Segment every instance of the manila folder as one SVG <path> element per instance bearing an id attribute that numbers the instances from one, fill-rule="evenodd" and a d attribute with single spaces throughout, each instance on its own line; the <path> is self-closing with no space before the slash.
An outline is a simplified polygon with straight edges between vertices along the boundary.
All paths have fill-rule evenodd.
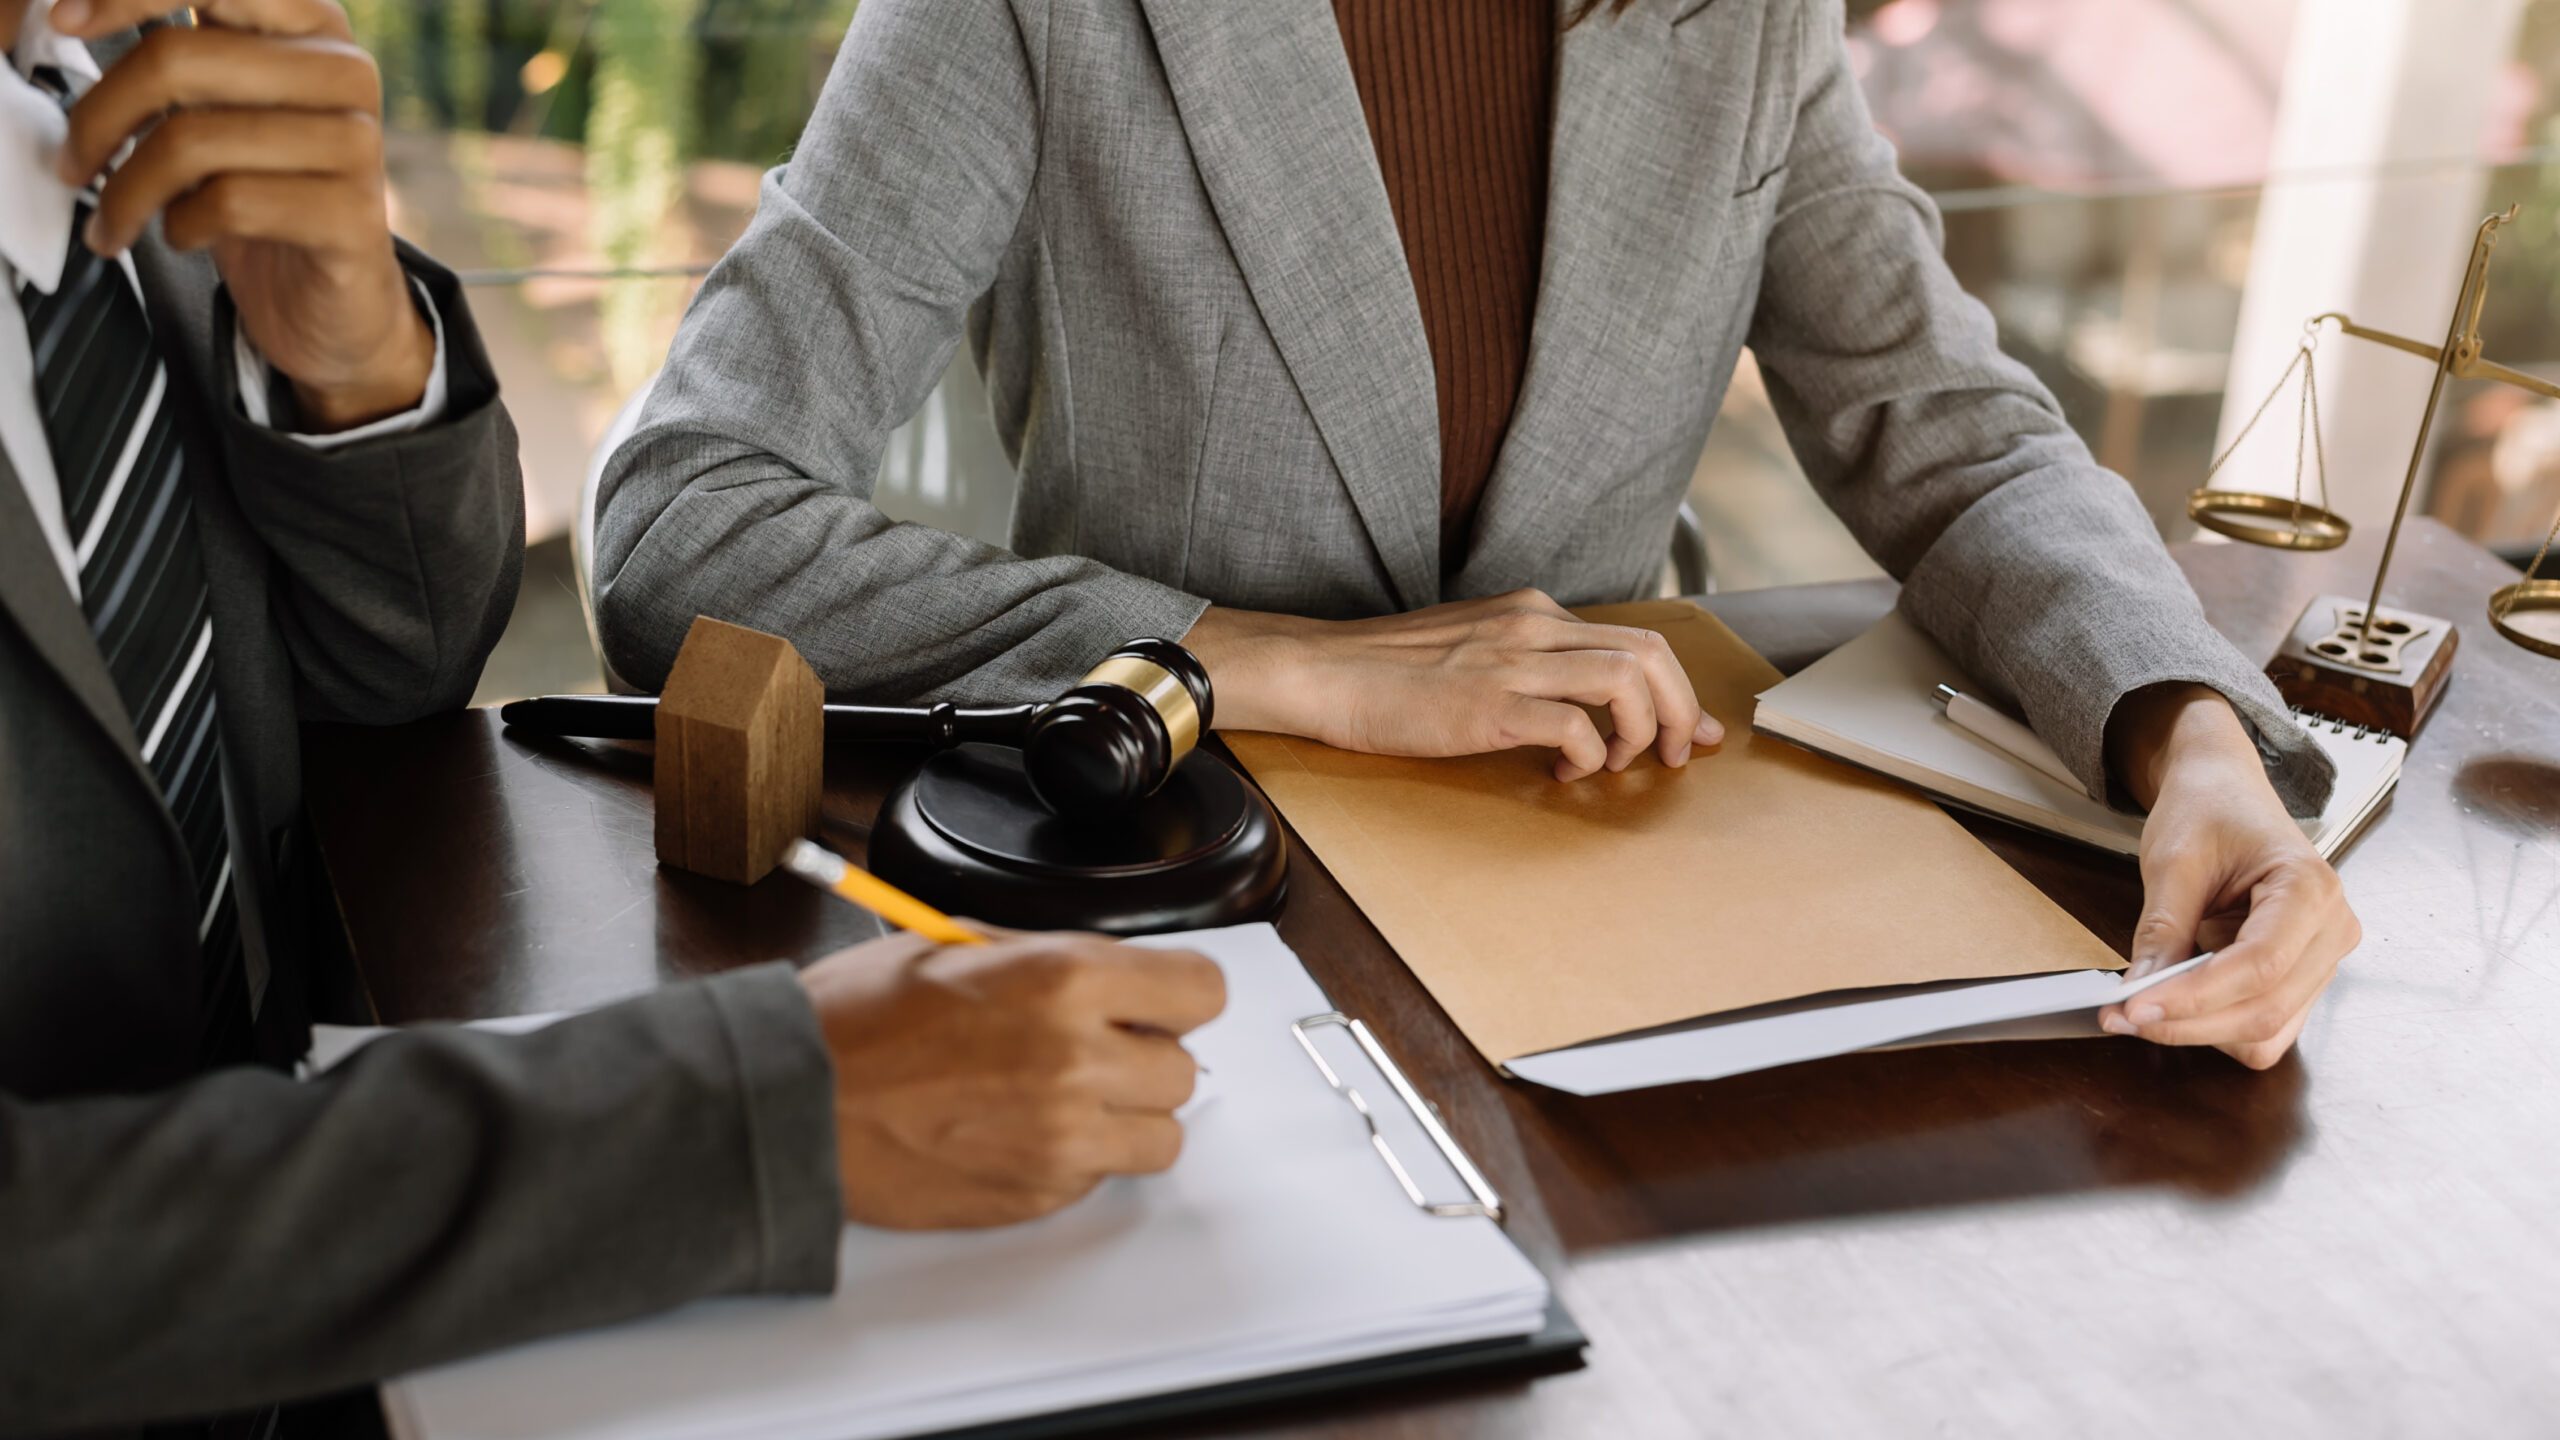
<path id="1" fill-rule="evenodd" d="M 1727 739 L 1675 771 L 1642 756 L 1624 772 L 1559 784 L 1545 752 L 1528 749 L 1446 760 L 1353 755 L 1309 740 L 1239 732 L 1227 742 L 1284 815 L 1474 1045 L 1493 1063 L 1733 1010 L 1841 990 L 2122 966 L 2113 952 L 1920 794 L 1751 730 L 1756 695 L 1782 677 L 1717 619 L 1685 601 L 1615 605 L 1580 612 L 1591 621 L 1650 628 L 1664 635 Z"/>

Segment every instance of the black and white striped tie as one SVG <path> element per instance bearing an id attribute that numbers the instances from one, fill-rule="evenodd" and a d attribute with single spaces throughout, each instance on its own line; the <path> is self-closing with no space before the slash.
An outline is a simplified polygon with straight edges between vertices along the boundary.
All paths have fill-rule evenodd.
<path id="1" fill-rule="evenodd" d="M 24 284 L 19 293 L 34 361 L 35 385 L 78 569 L 82 604 L 153 774 L 185 840 L 195 871 L 198 924 L 208 992 L 221 985 L 237 964 L 241 942 L 225 818 L 221 742 L 215 711 L 209 595 L 180 443 L 164 403 L 168 382 L 138 296 L 119 263 L 98 257 L 78 237 L 91 208 L 84 200 L 77 210 L 61 281 L 49 297 Z"/>

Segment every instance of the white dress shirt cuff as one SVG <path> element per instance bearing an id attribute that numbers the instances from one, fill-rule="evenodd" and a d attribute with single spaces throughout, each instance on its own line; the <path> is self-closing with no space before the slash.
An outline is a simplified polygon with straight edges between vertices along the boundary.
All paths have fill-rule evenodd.
<path id="1" fill-rule="evenodd" d="M 442 420 L 447 405 L 448 369 L 446 341 L 441 316 L 425 286 L 411 277 L 420 308 L 430 323 L 435 342 L 433 364 L 419 403 L 412 409 L 341 432 L 320 435 L 289 433 L 286 437 L 315 450 L 331 450 L 380 437 L 410 433 Z M 276 373 L 241 327 L 234 323 L 234 357 L 241 408 L 249 422 L 270 429 L 273 425 L 269 393 Z"/>

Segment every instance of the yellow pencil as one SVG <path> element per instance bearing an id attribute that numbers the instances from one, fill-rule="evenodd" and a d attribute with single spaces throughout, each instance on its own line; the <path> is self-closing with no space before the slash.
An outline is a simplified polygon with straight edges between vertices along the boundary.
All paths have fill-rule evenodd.
<path id="1" fill-rule="evenodd" d="M 884 920 L 942 945 L 986 944 L 986 937 L 966 928 L 948 916 L 811 841 L 796 840 L 783 857 L 783 866 L 792 873 L 848 902 L 870 910 Z"/>
<path id="2" fill-rule="evenodd" d="M 795 840 L 782 859 L 783 868 L 814 885 L 873 913 L 888 922 L 942 945 L 973 945 L 987 943 L 987 937 L 969 930 L 938 910 L 809 840 Z M 1139 1034 L 1174 1039 L 1173 1033 L 1148 1024 L 1123 1023 L 1123 1028 Z M 1203 1075 L 1210 1073 L 1205 1065 L 1197 1065 Z"/>

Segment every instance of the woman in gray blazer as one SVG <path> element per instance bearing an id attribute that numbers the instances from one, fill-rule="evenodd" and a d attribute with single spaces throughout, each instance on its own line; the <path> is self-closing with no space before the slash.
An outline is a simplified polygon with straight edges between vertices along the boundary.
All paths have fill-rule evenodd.
<path id="1" fill-rule="evenodd" d="M 1899 175 L 1846 65 L 1840 0 L 1511 0 L 1425 6 L 1332 0 L 865 0 L 796 155 L 767 178 L 756 220 L 695 301 L 639 428 L 608 469 L 599 514 L 596 604 L 609 659 L 634 681 L 661 680 L 693 615 L 709 612 L 792 637 L 835 691 L 872 698 L 1013 699 L 1055 691 L 1129 636 L 1181 636 L 1210 667 L 1223 724 L 1408 755 L 1546 745 L 1564 781 L 1654 755 L 1674 767 L 1722 733 L 1653 636 L 1576 621 L 1561 607 L 1651 594 L 1682 492 L 1746 343 L 1811 482 L 1904 589 L 1901 603 L 1966 669 L 2016 702 L 2095 794 L 2148 810 L 2138 970 L 2223 944 L 2222 957 L 2107 1018 L 2109 1027 L 2274 1064 L 2359 932 L 2334 876 L 2287 816 L 2317 811 L 2332 775 L 2261 674 L 2212 630 L 2125 482 L 2101 469 L 1941 261 L 1935 208 Z M 1022 480 L 1008 549 L 884 517 L 869 501 L 885 435 L 917 408 L 966 334 Z"/>

